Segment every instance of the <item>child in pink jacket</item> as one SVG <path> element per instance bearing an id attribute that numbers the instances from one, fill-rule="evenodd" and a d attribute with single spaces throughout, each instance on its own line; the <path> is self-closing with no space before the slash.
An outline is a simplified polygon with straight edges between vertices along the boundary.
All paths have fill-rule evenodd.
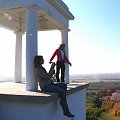
<path id="1" fill-rule="evenodd" d="M 65 46 L 65 44 L 60 44 L 59 48 L 55 50 L 55 51 L 52 56 L 49 63 L 51 63 L 55 56 L 57 56 L 56 69 L 56 76 L 57 82 L 60 82 L 59 75 L 61 69 L 61 82 L 65 82 L 64 78 L 65 68 L 65 62 L 69 64 L 71 67 L 71 64 L 68 59 L 66 55 L 64 50 Z"/>

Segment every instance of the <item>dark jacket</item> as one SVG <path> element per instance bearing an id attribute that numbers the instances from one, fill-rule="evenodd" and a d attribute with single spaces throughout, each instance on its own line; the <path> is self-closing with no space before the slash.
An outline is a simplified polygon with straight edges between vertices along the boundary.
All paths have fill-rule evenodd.
<path id="1" fill-rule="evenodd" d="M 48 73 L 47 72 L 45 68 L 41 66 L 40 67 L 36 67 L 35 70 L 35 72 L 36 78 L 39 84 L 41 89 L 46 86 L 49 85 L 51 79 L 54 73 L 54 70 L 55 64 L 52 64 L 50 69 Z"/>

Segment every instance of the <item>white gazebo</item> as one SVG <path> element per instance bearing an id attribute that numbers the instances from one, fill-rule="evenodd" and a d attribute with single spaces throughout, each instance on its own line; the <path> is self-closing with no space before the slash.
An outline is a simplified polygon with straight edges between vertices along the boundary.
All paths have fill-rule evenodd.
<path id="1" fill-rule="evenodd" d="M 0 26 L 12 30 L 16 35 L 16 45 L 15 64 L 15 82 L 22 82 L 22 36 L 25 32 L 26 34 L 26 90 L 36 91 L 38 88 L 37 81 L 35 81 L 34 68 L 34 58 L 38 51 L 37 45 L 38 37 L 37 35 L 38 31 L 53 30 L 60 30 L 61 32 L 61 38 L 63 39 L 60 41 L 66 44 L 66 53 L 68 56 L 68 40 L 69 24 L 69 20 L 73 20 L 74 16 L 70 13 L 69 9 L 66 5 L 62 0 L 0 0 Z M 67 64 L 66 67 L 65 78 L 67 81 L 68 84 L 69 82 L 69 68 Z"/>

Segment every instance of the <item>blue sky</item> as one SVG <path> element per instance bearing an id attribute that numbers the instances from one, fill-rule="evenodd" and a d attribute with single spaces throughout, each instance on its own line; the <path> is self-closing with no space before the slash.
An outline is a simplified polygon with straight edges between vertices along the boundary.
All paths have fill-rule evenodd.
<path id="1" fill-rule="evenodd" d="M 76 54 L 76 60 L 78 60 L 79 61 L 75 63 L 76 68 L 78 63 L 79 69 L 78 71 L 81 73 L 94 73 L 115 72 L 119 72 L 120 70 L 120 42 L 120 9 L 119 4 L 120 6 L 120 1 L 118 0 L 74 0 L 74 2 L 69 0 L 63 0 L 69 7 L 70 11 L 72 12 L 75 17 L 75 20 L 70 22 L 70 30 L 71 28 L 70 37 L 70 51 L 71 59 L 74 59 L 74 54 Z M 72 49 L 72 46 L 76 46 L 76 50 Z"/>
<path id="2" fill-rule="evenodd" d="M 99 73 L 120 72 L 120 9 L 119 4 L 120 6 L 120 0 L 67 0 L 63 0 L 68 6 L 70 11 L 72 12 L 75 17 L 75 21 L 70 21 L 70 27 L 71 31 L 69 33 L 69 59 L 72 63 L 72 67 L 70 67 L 70 75 L 73 74 L 97 73 Z M 0 54 L 1 58 L 0 67 L 0 77 L 3 76 L 14 76 L 14 65 L 15 43 L 15 34 L 11 31 L 0 28 L 1 37 L 0 42 Z M 59 46 L 61 39 L 61 35 L 59 31 L 54 32 L 52 31 L 50 32 L 43 32 L 39 33 L 39 54 L 43 54 L 45 61 L 45 66 L 48 70 L 50 66 L 49 64 L 49 60 L 51 56 L 55 49 Z M 23 75 L 25 71 L 25 36 L 23 36 Z M 41 46 L 41 44 L 45 44 L 45 46 Z M 51 36 L 52 37 L 52 41 L 50 41 Z M 49 50 L 49 55 L 48 52 L 48 48 Z"/>

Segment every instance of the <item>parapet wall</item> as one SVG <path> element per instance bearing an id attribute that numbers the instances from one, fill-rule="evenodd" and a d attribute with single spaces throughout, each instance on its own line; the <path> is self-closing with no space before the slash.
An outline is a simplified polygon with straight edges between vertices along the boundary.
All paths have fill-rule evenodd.
<path id="1" fill-rule="evenodd" d="M 59 104 L 59 99 L 58 94 L 55 94 L 43 93 L 39 91 L 37 95 L 36 91 L 31 94 L 29 94 L 29 91 L 26 92 L 30 95 L 23 95 L 7 94 L 0 94 L 0 115 L 1 120 L 69 120 L 70 118 L 64 116 L 62 112 L 61 106 Z M 88 84 L 69 84 L 68 87 L 68 92 L 67 99 L 69 107 L 71 112 L 75 114 L 75 120 L 86 120 L 86 89 L 88 86 Z M 35 93 L 36 95 L 33 94 Z"/>

